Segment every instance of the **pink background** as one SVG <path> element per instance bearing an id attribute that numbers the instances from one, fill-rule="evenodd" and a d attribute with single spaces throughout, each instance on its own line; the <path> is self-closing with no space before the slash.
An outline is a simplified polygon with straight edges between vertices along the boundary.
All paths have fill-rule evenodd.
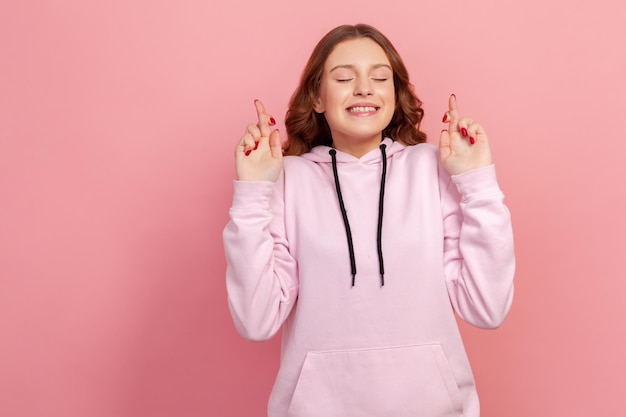
<path id="1" fill-rule="evenodd" d="M 263 344 L 248 343 L 236 334 L 226 307 L 221 235 L 230 202 L 234 144 L 254 115 L 253 98 L 262 98 L 282 128 L 287 103 L 314 43 L 328 30 L 341 23 L 369 22 L 387 33 L 403 56 L 426 111 L 425 128 L 436 143 L 448 94 L 457 93 L 462 112 L 481 121 L 491 135 L 501 183 L 514 218 L 518 261 L 516 300 L 508 320 L 500 330 L 484 331 L 462 326 L 481 397 L 484 416 L 531 417 L 622 415 L 623 407 L 626 340 L 626 254 L 626 187 L 619 181 L 625 176 L 626 4 L 622 0 L 585 2 L 531 0 L 510 4 L 494 1 L 337 1 L 297 2 L 292 0 L 238 1 L 160 0 L 89 2 L 78 0 L 1 2 L 0 8 L 0 415 L 26 417 L 263 416 L 278 362 L 278 338 Z"/>

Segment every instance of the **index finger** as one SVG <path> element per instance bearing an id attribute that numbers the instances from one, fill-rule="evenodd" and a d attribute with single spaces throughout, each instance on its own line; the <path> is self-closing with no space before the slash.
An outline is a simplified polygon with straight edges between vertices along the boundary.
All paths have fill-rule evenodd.
<path id="1" fill-rule="evenodd" d="M 449 98 L 449 112 L 448 110 L 449 118 L 449 132 L 458 132 L 459 130 L 458 124 L 459 118 L 456 97 L 453 93 Z"/>
<path id="2" fill-rule="evenodd" d="M 257 125 L 261 133 L 261 137 L 269 137 L 271 130 L 269 126 L 268 120 L 268 116 L 264 106 L 260 100 L 256 100 L 254 101 L 258 117 L 258 123 Z"/>

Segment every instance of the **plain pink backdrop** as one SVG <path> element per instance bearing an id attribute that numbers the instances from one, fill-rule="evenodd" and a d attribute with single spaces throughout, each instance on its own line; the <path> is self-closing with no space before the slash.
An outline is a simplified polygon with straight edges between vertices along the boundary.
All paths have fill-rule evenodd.
<path id="1" fill-rule="evenodd" d="M 462 112 L 483 122 L 492 140 L 500 179 L 513 215 L 518 261 L 516 300 L 507 322 L 496 332 L 462 327 L 477 380 L 484 416 L 533 417 L 621 415 L 623 409 L 626 296 L 626 189 L 624 185 L 626 66 L 626 2 L 601 0 L 582 4 L 559 0 L 530 0 L 511 4 L 495 1 L 320 1 L 303 3 L 283 0 L 214 2 L 195 0 L 109 1 L 55 0 L 49 1 L 3 1 L 0 5 L 0 416 L 22 417 L 263 416 L 278 362 L 278 338 L 263 344 L 248 343 L 236 334 L 227 310 L 221 237 L 230 203 L 234 145 L 254 115 L 253 99 L 261 98 L 282 127 L 286 106 L 310 51 L 321 36 L 337 24 L 367 22 L 386 32 L 403 56 L 426 111 L 425 128 L 436 143 L 449 93 L 456 93 Z"/>

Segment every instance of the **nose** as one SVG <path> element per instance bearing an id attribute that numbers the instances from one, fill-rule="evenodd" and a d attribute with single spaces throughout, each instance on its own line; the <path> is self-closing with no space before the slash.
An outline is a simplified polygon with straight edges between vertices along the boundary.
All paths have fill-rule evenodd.
<path id="1" fill-rule="evenodd" d="M 369 78 L 365 77 L 366 78 L 360 78 L 357 82 L 356 87 L 355 85 L 354 95 L 357 96 L 368 96 L 373 94 Z"/>

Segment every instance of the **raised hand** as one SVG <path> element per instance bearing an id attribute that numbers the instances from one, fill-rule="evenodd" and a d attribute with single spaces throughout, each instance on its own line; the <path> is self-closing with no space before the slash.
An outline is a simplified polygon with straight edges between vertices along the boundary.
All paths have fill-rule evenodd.
<path id="1" fill-rule="evenodd" d="M 451 175 L 457 175 L 473 169 L 491 165 L 493 162 L 489 141 L 486 133 L 482 126 L 471 118 L 459 118 L 457 104 L 455 95 L 451 95 L 449 99 L 449 110 L 444 114 L 443 122 L 449 122 L 448 129 L 441 132 L 439 147 L 440 151 L 441 160 L 444 167 Z"/>
<path id="2" fill-rule="evenodd" d="M 271 128 L 275 123 L 274 119 L 268 115 L 263 105 L 259 100 L 255 100 L 255 104 L 258 117 L 258 123 L 248 125 L 245 133 L 237 145 L 235 150 L 236 170 L 237 179 L 243 181 L 276 181 L 282 168 L 283 153 L 279 133 L 277 129 L 272 130 Z"/>

